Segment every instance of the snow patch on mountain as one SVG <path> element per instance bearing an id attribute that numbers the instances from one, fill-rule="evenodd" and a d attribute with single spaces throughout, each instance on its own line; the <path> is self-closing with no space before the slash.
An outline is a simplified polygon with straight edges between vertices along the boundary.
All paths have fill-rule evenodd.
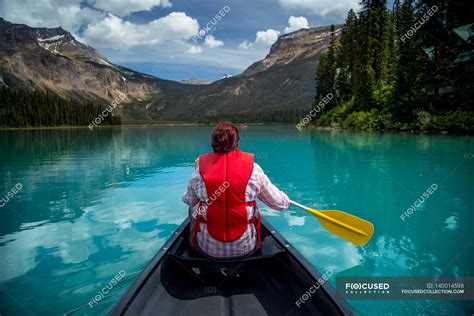
<path id="1" fill-rule="evenodd" d="M 47 38 L 38 38 L 38 41 L 41 42 L 48 42 L 60 40 L 60 39 L 64 38 L 64 35 L 58 35 L 56 36 L 55 36 Z"/>

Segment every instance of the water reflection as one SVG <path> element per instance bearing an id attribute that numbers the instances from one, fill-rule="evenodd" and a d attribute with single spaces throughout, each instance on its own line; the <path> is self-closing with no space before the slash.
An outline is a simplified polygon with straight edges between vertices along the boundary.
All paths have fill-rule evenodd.
<path id="1" fill-rule="evenodd" d="M 104 314 L 187 214 L 186 208 L 180 201 L 195 158 L 208 150 L 211 127 L 181 127 L 99 129 L 93 133 L 86 129 L 15 131 L 1 131 L 0 194 L 20 181 L 24 187 L 0 212 L 0 284 L 8 284 L 8 296 L 0 292 L 0 304 L 7 314 L 64 313 L 74 311 L 80 314 Z M 469 225 L 473 220 L 472 208 L 471 177 L 474 168 L 473 161 L 464 158 L 474 143 L 473 138 L 423 135 L 366 134 L 339 132 L 297 132 L 293 127 L 251 127 L 241 131 L 242 149 L 256 153 L 256 159 L 272 180 L 293 199 L 319 209 L 340 209 L 372 221 L 376 228 L 372 242 L 363 247 L 356 247 L 328 233 L 314 217 L 298 209 L 281 212 L 262 207 L 263 215 L 322 272 L 332 270 L 337 275 L 473 275 L 473 233 Z M 119 270 L 125 270 L 126 276 L 104 301 L 92 310 L 86 304 Z M 399 217 L 434 182 L 440 187 L 416 212 L 404 222 Z M 362 311 L 367 307 L 372 303 L 357 302 L 353 305 Z"/>
<path id="2" fill-rule="evenodd" d="M 334 258 L 337 275 L 362 276 L 366 275 L 395 276 L 424 275 L 472 275 L 474 269 L 473 234 L 468 223 L 473 222 L 473 214 L 469 210 L 474 203 L 470 188 L 473 164 L 465 158 L 465 152 L 472 148 L 472 137 L 449 137 L 437 135 L 382 134 L 331 132 L 311 134 L 315 164 L 315 182 L 319 182 L 318 192 L 327 199 L 315 201 L 321 208 L 335 206 L 372 221 L 376 228 L 372 242 L 365 246 L 354 249 L 356 254 L 348 254 L 353 258 L 359 258 L 344 270 L 347 253 Z M 437 183 L 441 188 L 419 207 L 416 212 L 404 222 L 399 217 L 432 183 Z M 473 304 L 458 303 L 435 302 L 428 306 L 424 305 L 425 311 L 456 313 L 461 309 L 472 310 Z M 373 314 L 366 310 L 384 310 L 403 314 L 394 304 L 388 303 L 389 309 L 377 302 L 353 302 L 360 314 Z M 330 243 L 329 249 L 314 261 L 320 267 L 326 267 L 331 263 L 325 263 L 334 252 L 335 243 Z M 306 252 L 311 253 L 309 240 Z M 322 242 L 313 238 L 313 244 Z M 325 241 L 321 246 L 326 249 Z"/>
<path id="3" fill-rule="evenodd" d="M 94 133 L 83 129 L 16 131 L 5 131 L 0 134 L 0 146 L 7 149 L 2 157 L 0 171 L 3 176 L 0 182 L 0 192 L 6 192 L 14 185 L 19 182 L 23 184 L 23 190 L 5 207 L 10 213 L 7 225 L 0 225 L 0 234 L 6 234 L 17 230 L 25 219 L 36 221 L 48 220 L 54 222 L 66 219 L 74 219 L 83 215 L 84 209 L 90 203 L 110 195 L 108 189 L 119 187 L 167 168 L 182 165 L 190 164 L 189 155 L 197 155 L 206 150 L 206 142 L 187 137 L 192 134 L 195 138 L 200 134 L 186 129 L 179 132 L 184 137 L 178 143 L 172 135 L 176 135 L 176 131 L 164 130 L 157 133 L 149 129 L 132 129 L 100 129 Z M 202 138 L 208 138 L 207 130 L 203 129 Z"/>

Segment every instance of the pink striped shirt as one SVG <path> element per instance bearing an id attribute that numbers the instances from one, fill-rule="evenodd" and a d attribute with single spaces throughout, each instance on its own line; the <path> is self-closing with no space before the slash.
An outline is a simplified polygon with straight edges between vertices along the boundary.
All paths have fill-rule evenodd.
<path id="1" fill-rule="evenodd" d="M 256 231 L 253 224 L 249 224 L 246 230 L 240 238 L 231 242 L 223 242 L 215 239 L 209 234 L 205 223 L 200 223 L 200 233 L 197 234 L 197 241 L 201 250 L 210 256 L 223 258 L 228 257 L 236 257 L 246 255 L 254 249 L 256 244 Z M 283 210 L 288 208 L 289 204 L 289 199 L 287 195 L 274 186 L 258 164 L 254 162 L 254 168 L 246 188 L 246 193 L 245 198 L 246 202 L 254 201 L 258 198 L 269 207 L 276 210 Z M 188 183 L 187 190 L 183 195 L 182 199 L 184 203 L 191 207 L 194 217 L 196 213 L 199 201 L 207 201 L 208 197 L 205 185 L 198 168 L 193 173 Z M 252 219 L 255 211 L 252 206 L 247 206 L 248 219 Z M 206 207 L 199 213 L 206 219 Z"/>

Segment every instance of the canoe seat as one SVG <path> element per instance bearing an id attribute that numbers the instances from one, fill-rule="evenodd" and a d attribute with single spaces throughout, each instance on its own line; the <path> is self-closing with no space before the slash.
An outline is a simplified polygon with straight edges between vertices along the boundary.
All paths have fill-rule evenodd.
<path id="1" fill-rule="evenodd" d="M 224 265 L 241 264 L 247 262 L 258 262 L 271 260 L 278 256 L 286 253 L 286 251 L 273 237 L 264 235 L 262 238 L 261 249 L 260 249 L 247 257 L 241 258 L 213 258 L 205 256 L 193 250 L 189 244 L 187 237 L 179 237 L 177 241 L 170 249 L 167 254 L 173 261 L 177 261 L 186 265 L 199 266 L 204 264 L 208 267 L 213 264 Z"/>

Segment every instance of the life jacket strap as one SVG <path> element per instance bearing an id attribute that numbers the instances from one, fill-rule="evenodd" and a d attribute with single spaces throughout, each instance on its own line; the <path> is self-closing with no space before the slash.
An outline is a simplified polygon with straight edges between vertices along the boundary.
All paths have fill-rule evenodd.
<path id="1" fill-rule="evenodd" d="M 255 227 L 257 235 L 257 246 L 259 250 L 261 247 L 261 236 L 260 232 L 261 224 L 261 214 L 257 204 L 255 200 L 254 201 L 248 202 L 247 201 L 248 205 L 253 206 L 256 211 L 254 214 L 254 215 L 250 221 L 248 222 L 252 223 Z"/>
<path id="2" fill-rule="evenodd" d="M 205 219 L 199 211 L 196 211 L 196 216 L 192 232 L 191 239 L 191 245 L 193 250 L 195 250 L 195 242 L 197 234 L 198 233 L 201 231 L 200 228 L 200 223 L 204 223 L 206 222 Z M 200 207 L 204 207 L 205 203 L 206 202 L 200 201 L 198 206 L 197 209 L 197 210 L 201 210 L 202 208 Z"/>

